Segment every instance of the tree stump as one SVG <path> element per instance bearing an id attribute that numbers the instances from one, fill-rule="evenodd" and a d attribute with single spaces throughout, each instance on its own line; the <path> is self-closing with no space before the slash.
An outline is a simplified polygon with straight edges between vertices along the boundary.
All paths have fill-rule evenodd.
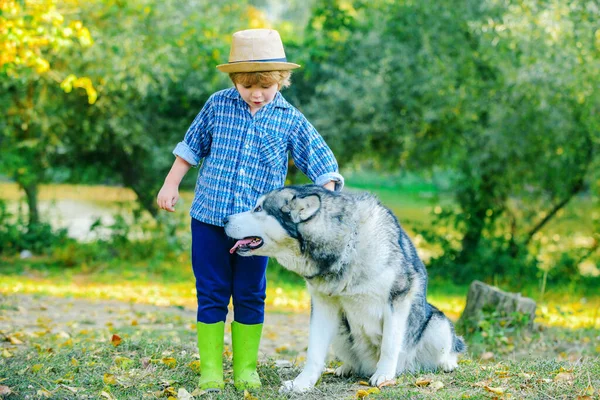
<path id="1" fill-rule="evenodd" d="M 494 318 L 504 326 L 508 324 L 512 324 L 531 329 L 535 318 L 536 305 L 535 301 L 527 297 L 523 297 L 518 293 L 508 293 L 479 281 L 475 281 L 470 285 L 465 308 L 457 324 L 461 327 L 467 329 L 479 326 L 480 320 Z"/>

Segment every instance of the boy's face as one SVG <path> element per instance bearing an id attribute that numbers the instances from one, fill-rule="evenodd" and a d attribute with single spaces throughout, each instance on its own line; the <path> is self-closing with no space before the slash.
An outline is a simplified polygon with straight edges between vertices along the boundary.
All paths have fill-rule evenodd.
<path id="1" fill-rule="evenodd" d="M 277 93 L 278 89 L 278 84 L 266 85 L 261 83 L 257 83 L 252 85 L 244 85 L 237 83 L 236 88 L 245 102 L 249 105 L 252 113 L 256 112 L 259 109 L 272 101 Z"/>

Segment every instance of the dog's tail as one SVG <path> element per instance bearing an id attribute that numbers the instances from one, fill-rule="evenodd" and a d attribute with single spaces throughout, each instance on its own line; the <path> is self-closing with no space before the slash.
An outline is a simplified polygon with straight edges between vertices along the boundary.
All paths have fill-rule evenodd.
<path id="1" fill-rule="evenodd" d="M 462 353 L 466 351 L 466 345 L 463 338 L 459 336 L 454 335 L 453 340 L 452 350 L 457 353 Z"/>

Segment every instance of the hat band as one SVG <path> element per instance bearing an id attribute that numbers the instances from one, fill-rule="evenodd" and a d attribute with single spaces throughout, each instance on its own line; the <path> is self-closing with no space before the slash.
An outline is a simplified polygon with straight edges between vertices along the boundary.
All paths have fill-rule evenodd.
<path id="1" fill-rule="evenodd" d="M 283 57 L 285 58 L 264 59 L 260 60 L 252 60 L 234 61 L 230 61 L 228 62 L 229 64 L 245 62 L 287 62 L 287 58 Z"/>

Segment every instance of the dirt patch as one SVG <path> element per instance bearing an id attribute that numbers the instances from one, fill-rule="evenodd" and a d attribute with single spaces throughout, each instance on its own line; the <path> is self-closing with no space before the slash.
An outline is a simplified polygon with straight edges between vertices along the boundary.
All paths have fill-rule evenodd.
<path id="1" fill-rule="evenodd" d="M 162 330 L 187 329 L 191 331 L 195 330 L 196 310 L 180 307 L 168 307 L 113 301 L 93 301 L 85 299 L 29 295 L 24 294 L 6 295 L 0 294 L 0 335 L 7 336 L 18 331 L 26 335 L 45 330 L 51 334 L 66 334 L 83 329 L 103 329 L 109 327 L 117 329 L 124 326 L 137 326 L 141 329 Z M 308 341 L 309 314 L 303 313 L 292 313 L 266 312 L 260 351 L 262 358 L 272 358 L 277 360 L 300 361 L 305 360 Z M 230 325 L 226 325 L 225 345 L 230 346 Z M 230 309 L 228 323 L 232 320 L 233 315 Z M 5 340 L 0 346 L 12 345 Z"/>

